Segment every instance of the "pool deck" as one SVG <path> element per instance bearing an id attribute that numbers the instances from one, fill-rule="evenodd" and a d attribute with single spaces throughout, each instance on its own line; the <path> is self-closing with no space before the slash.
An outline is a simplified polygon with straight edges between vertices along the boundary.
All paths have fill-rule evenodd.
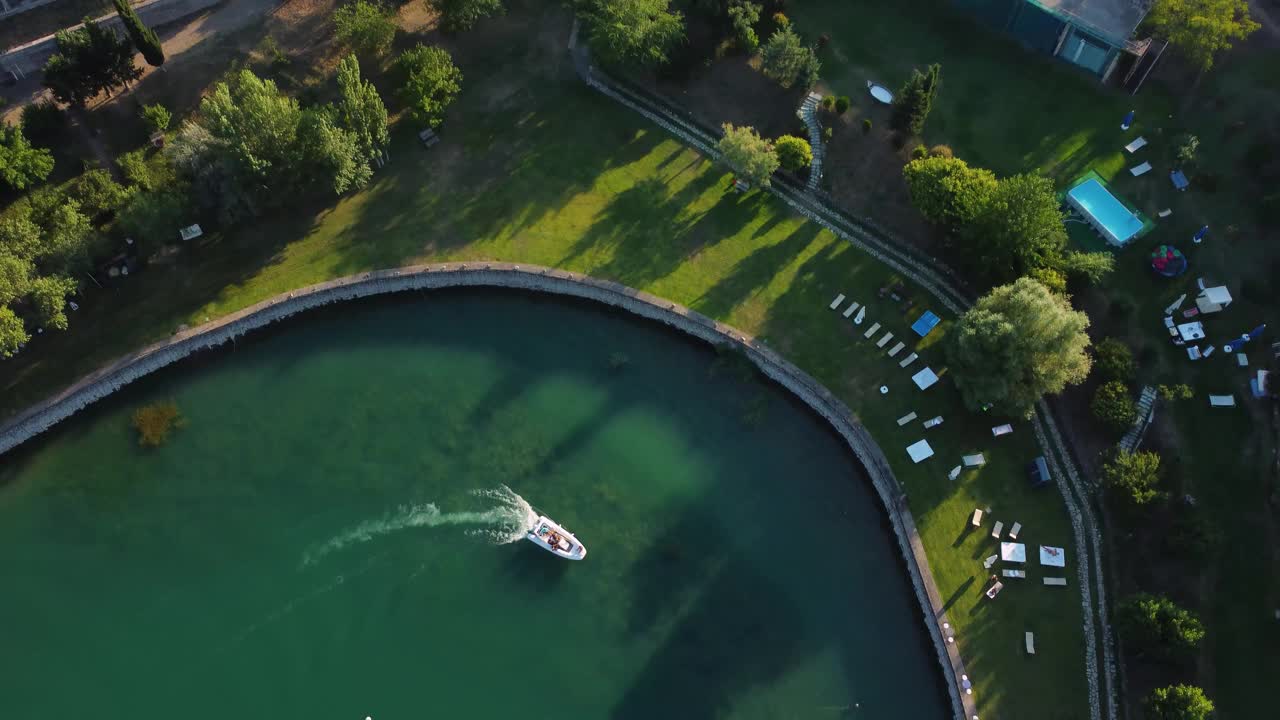
<path id="1" fill-rule="evenodd" d="M 955 643 L 947 643 L 942 627 L 948 622 L 941 596 L 931 574 L 928 558 L 901 488 L 884 453 L 846 405 L 820 383 L 755 338 L 686 307 L 621 284 L 563 270 L 510 263 L 469 262 L 422 265 L 356 274 L 288 292 L 195 328 L 178 330 L 171 337 L 112 362 L 0 427 L 0 456 L 94 403 L 141 378 L 192 355 L 223 346 L 241 336 L 308 310 L 365 297 L 441 289 L 475 287 L 509 288 L 593 300 L 672 327 L 711 344 L 730 345 L 748 357 L 765 375 L 780 384 L 830 423 L 864 467 L 884 505 L 941 666 L 954 717 L 965 720 L 977 717 L 973 696 L 961 693 L 959 681 L 966 670 Z"/>

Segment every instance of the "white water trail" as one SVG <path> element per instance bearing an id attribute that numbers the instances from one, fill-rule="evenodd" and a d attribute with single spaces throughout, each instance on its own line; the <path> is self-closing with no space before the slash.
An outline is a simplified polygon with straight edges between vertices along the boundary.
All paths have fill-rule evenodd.
<path id="1" fill-rule="evenodd" d="M 505 544 L 520 540 L 536 518 L 530 504 L 504 484 L 496 488 L 472 491 L 472 496 L 490 501 L 490 508 L 477 511 L 442 512 L 434 503 L 403 506 L 379 519 L 364 522 L 337 535 L 304 555 L 304 565 L 311 565 L 327 555 L 341 550 L 351 545 L 366 542 L 381 536 L 407 529 L 460 525 L 473 525 L 468 534 L 484 538 L 494 544 Z"/>

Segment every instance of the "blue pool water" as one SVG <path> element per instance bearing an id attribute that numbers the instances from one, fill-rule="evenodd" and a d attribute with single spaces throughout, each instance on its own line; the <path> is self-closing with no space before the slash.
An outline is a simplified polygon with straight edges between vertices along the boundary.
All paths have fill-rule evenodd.
<path id="1" fill-rule="evenodd" d="M 1068 196 L 1073 206 L 1085 215 L 1092 225 L 1100 230 L 1113 243 L 1123 245 L 1133 238 L 1143 228 L 1143 222 L 1117 199 L 1097 179 L 1088 179 L 1069 191 Z"/>

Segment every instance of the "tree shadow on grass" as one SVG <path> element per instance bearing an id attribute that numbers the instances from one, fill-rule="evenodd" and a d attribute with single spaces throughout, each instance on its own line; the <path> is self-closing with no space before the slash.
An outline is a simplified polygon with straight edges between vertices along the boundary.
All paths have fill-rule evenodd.
<path id="1" fill-rule="evenodd" d="M 773 244 L 761 247 L 735 265 L 731 273 L 722 279 L 691 304 L 693 308 L 709 316 L 720 318 L 727 317 L 735 307 L 767 285 L 778 270 L 786 265 L 797 254 L 812 243 L 823 229 L 815 223 L 802 223 L 787 237 Z"/>

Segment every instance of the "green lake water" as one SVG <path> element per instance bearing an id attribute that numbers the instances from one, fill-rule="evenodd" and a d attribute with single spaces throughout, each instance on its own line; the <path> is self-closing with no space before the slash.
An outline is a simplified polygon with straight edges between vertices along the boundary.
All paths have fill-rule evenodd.
<path id="1" fill-rule="evenodd" d="M 5 716 L 27 720 L 139 720 L 495 718 L 945 718 L 948 714 L 938 667 L 878 500 L 850 454 L 822 421 L 736 363 L 664 328 L 580 304 L 513 293 L 453 292 L 372 302 L 314 313 L 147 379 L 0 460 L 0 700 Z M 520 497 L 565 525 L 589 547 L 584 562 L 565 562 L 523 541 L 507 542 Z M 162 449 L 139 450 L 128 418 L 140 403 L 175 399 L 187 422 Z"/>

